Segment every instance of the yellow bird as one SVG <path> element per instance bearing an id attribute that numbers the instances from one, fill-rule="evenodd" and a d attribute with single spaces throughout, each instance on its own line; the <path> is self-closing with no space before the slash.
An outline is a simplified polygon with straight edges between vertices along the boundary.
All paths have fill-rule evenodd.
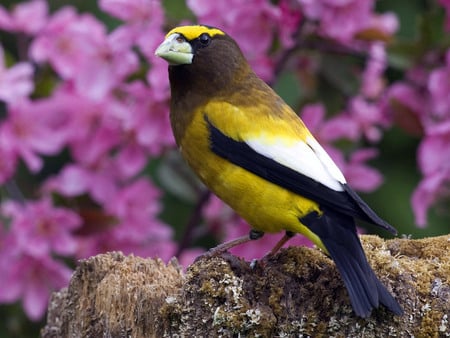
<path id="1" fill-rule="evenodd" d="M 249 236 L 218 246 L 220 251 L 249 240 L 259 238 L 266 232 L 273 233 L 285 230 L 286 234 L 273 251 L 275 251 L 297 232 L 306 236 L 333 259 L 348 291 L 353 309 L 359 317 L 368 317 L 372 310 L 382 304 L 395 314 L 403 314 L 402 308 L 376 276 L 368 263 L 356 231 L 355 218 L 369 222 L 395 233 L 395 229 L 379 217 L 348 185 L 342 173 L 329 156 L 290 107 L 265 83 L 255 75 L 235 41 L 220 29 L 201 25 L 177 27 L 170 31 L 154 54 L 169 62 L 169 76 L 171 89 L 170 116 L 174 137 L 183 157 L 205 184 L 252 226 Z"/>

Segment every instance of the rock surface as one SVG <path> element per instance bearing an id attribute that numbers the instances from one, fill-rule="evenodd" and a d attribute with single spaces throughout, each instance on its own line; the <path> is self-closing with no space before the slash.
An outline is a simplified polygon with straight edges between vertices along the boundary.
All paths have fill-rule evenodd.
<path id="1" fill-rule="evenodd" d="M 284 249 L 274 256 L 253 265 L 228 253 L 215 257 L 201 257 L 183 273 L 175 261 L 166 265 L 162 261 L 112 253 L 100 255 L 81 261 L 71 280 L 69 287 L 53 294 L 49 307 L 47 324 L 42 330 L 42 337 L 182 337 L 214 336 L 283 337 L 293 336 L 384 337 L 390 336 L 441 337 L 450 336 L 450 235 L 419 240 L 401 239 L 383 240 L 376 236 L 360 236 L 368 259 L 376 274 L 399 301 L 405 312 L 404 316 L 394 316 L 382 307 L 374 311 L 368 319 L 360 319 L 353 314 L 345 288 L 332 261 L 319 250 L 302 247 Z"/>

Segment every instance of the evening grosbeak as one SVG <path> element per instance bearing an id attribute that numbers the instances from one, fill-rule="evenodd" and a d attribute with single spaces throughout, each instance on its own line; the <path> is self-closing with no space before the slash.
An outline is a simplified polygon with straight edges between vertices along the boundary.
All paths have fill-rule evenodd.
<path id="1" fill-rule="evenodd" d="M 170 116 L 174 137 L 183 157 L 198 176 L 215 194 L 228 204 L 251 225 L 250 235 L 221 245 L 216 250 L 221 251 L 243 242 L 261 237 L 265 232 L 273 233 L 285 230 L 286 234 L 273 251 L 282 246 L 293 234 L 300 233 L 307 237 L 333 259 L 348 291 L 353 309 L 358 316 L 366 317 L 381 303 L 396 315 L 402 314 L 402 308 L 376 276 L 368 263 L 356 230 L 355 218 L 369 222 L 395 233 L 395 229 L 379 217 L 348 185 L 342 173 L 292 109 L 265 83 L 253 72 L 235 41 L 221 30 L 209 26 L 196 25 L 176 27 L 169 32 L 154 54 L 168 61 L 171 92 Z"/>

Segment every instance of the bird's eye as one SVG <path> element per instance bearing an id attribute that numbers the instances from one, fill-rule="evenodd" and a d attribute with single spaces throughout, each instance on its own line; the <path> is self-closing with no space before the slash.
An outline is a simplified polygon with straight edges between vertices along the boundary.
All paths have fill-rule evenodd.
<path id="1" fill-rule="evenodd" d="M 179 35 L 176 39 L 177 42 L 180 43 L 186 42 L 186 40 L 183 36 Z"/>
<path id="2" fill-rule="evenodd" d="M 205 47 L 209 45 L 211 41 L 211 37 L 206 33 L 204 33 L 199 36 L 199 40 L 203 48 L 204 47 Z"/>

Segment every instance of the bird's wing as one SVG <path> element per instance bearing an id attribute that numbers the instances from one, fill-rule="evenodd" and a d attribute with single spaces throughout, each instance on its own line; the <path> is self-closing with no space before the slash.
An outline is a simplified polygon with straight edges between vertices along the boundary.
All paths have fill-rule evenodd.
<path id="1" fill-rule="evenodd" d="M 308 136 L 303 140 L 299 140 L 287 142 L 282 139 L 274 139 L 267 143 L 265 136 L 261 135 L 260 137 L 250 139 L 245 142 L 252 150 L 278 163 L 310 178 L 335 191 L 344 191 L 342 185 L 347 183 L 342 173 L 326 152 L 312 136 Z"/>
<path id="2" fill-rule="evenodd" d="M 325 151 L 306 129 L 297 116 L 296 124 L 301 123 L 302 133 L 292 133 L 292 123 L 286 124 L 282 133 L 265 134 L 258 125 L 258 119 L 240 128 L 233 128 L 228 125 L 218 125 L 227 119 L 210 118 L 209 114 L 205 113 L 204 117 L 209 131 L 210 145 L 212 151 L 217 155 L 263 178 L 288 190 L 317 202 L 324 210 L 329 209 L 376 224 L 396 234 L 395 229 L 383 220 L 348 186 L 342 173 Z M 235 123 L 245 122 L 236 117 Z M 234 113 L 239 114 L 238 108 L 234 107 Z M 236 132 L 236 129 L 242 130 L 240 134 Z M 269 125 L 275 125 L 273 119 Z M 222 115 L 227 111 L 221 110 Z"/>

